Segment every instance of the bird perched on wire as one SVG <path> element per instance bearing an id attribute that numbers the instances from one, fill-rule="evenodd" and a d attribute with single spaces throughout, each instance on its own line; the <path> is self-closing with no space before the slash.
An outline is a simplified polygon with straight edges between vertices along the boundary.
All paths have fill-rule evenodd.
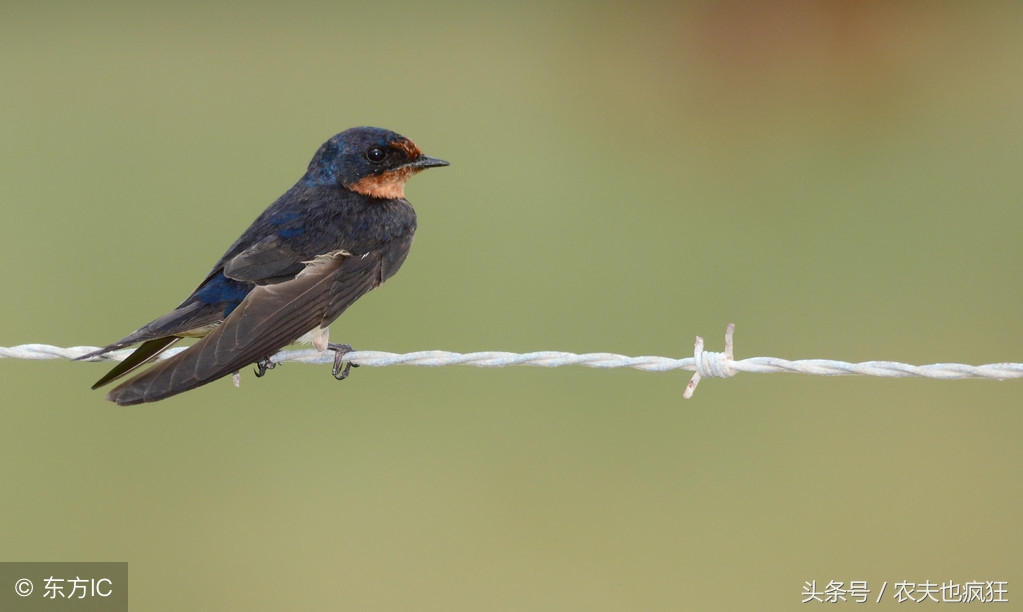
<path id="1" fill-rule="evenodd" d="M 193 293 L 173 311 L 149 323 L 119 341 L 79 358 L 88 359 L 140 342 L 141 346 L 92 386 L 93 390 L 132 372 L 184 337 L 200 337 L 194 345 L 155 365 L 111 390 L 106 398 L 122 406 L 157 401 L 216 380 L 255 362 L 258 377 L 275 364 L 269 358 L 284 346 L 299 341 L 311 341 L 318 349 L 335 351 L 334 377 L 343 379 L 351 365 L 342 361 L 351 346 L 328 343 L 328 326 L 357 299 L 395 274 L 407 257 L 416 228 L 416 213 L 404 196 L 405 182 L 414 174 L 430 167 L 448 166 L 448 162 L 424 155 L 411 140 L 389 130 L 358 126 L 334 136 L 319 148 L 302 179 L 266 209 L 234 243 Z"/>

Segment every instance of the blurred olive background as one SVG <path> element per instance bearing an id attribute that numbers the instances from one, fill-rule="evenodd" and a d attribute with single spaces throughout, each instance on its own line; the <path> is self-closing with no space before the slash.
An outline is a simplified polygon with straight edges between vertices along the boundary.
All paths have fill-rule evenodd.
<path id="1" fill-rule="evenodd" d="M 333 338 L 372 350 L 550 350 L 688 356 L 696 334 L 720 351 L 725 324 L 736 321 L 736 356 L 982 363 L 1022 360 L 1023 8 L 1017 3 L 847 2 L 548 3 L 405 2 L 343 3 L 4 3 L 0 30 L 0 257 L 5 263 L 0 344 L 101 345 L 119 338 L 180 302 L 256 215 L 297 180 L 322 141 L 351 125 L 394 128 L 453 165 L 414 177 L 407 191 L 421 218 L 416 243 L 400 275 L 356 304 L 333 328 Z M 889 606 L 894 582 L 1009 581 L 1009 601 L 1021 600 L 1023 382 L 896 380 L 753 375 L 703 382 L 692 402 L 680 397 L 689 374 L 587 369 L 362 368 L 341 384 L 322 366 L 286 364 L 261 381 L 244 372 L 240 390 L 225 380 L 154 405 L 120 409 L 87 388 L 109 365 L 4 360 L 0 466 L 0 554 L 4 560 L 128 560 L 132 610 L 548 610 L 789 609 L 800 604 L 804 582 L 869 580 L 872 601 L 885 580 Z"/>

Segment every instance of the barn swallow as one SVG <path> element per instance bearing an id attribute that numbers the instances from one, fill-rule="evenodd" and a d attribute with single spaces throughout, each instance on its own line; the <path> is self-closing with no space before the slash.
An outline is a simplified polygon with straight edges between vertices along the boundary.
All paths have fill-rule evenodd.
<path id="1" fill-rule="evenodd" d="M 274 365 L 270 359 L 280 348 L 298 341 L 309 341 L 320 350 L 335 350 L 334 377 L 343 379 L 342 357 L 352 347 L 328 342 L 329 326 L 357 299 L 395 274 L 407 257 L 417 225 L 416 213 L 403 194 L 407 179 L 424 169 L 450 165 L 444 160 L 426 156 L 410 139 L 385 129 L 358 126 L 334 136 L 319 148 L 301 179 L 270 206 L 249 227 L 224 254 L 194 292 L 174 310 L 112 344 L 78 359 L 86 359 L 141 342 L 140 346 L 91 387 L 95 389 L 134 371 L 184 337 L 198 337 L 198 341 L 187 349 L 156 364 L 111 390 L 106 398 L 122 406 L 157 401 L 197 387 L 233 373 L 250 364 L 257 364 L 259 376 Z"/>

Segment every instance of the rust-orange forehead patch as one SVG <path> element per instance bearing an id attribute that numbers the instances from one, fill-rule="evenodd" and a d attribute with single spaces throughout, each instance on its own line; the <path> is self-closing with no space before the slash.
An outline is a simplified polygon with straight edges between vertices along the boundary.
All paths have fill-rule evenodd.
<path id="1" fill-rule="evenodd" d="M 422 155 L 421 150 L 408 138 L 403 137 L 392 143 L 392 146 L 402 150 L 407 154 L 409 159 L 412 160 L 416 159 Z"/>

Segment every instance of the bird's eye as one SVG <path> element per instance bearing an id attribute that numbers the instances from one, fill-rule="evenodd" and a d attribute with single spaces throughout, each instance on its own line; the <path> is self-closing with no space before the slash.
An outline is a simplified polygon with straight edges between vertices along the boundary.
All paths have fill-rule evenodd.
<path id="1" fill-rule="evenodd" d="M 386 152 L 383 148 L 377 147 L 373 147 L 366 151 L 366 158 L 371 162 L 375 163 L 379 163 L 383 161 L 386 156 Z"/>

